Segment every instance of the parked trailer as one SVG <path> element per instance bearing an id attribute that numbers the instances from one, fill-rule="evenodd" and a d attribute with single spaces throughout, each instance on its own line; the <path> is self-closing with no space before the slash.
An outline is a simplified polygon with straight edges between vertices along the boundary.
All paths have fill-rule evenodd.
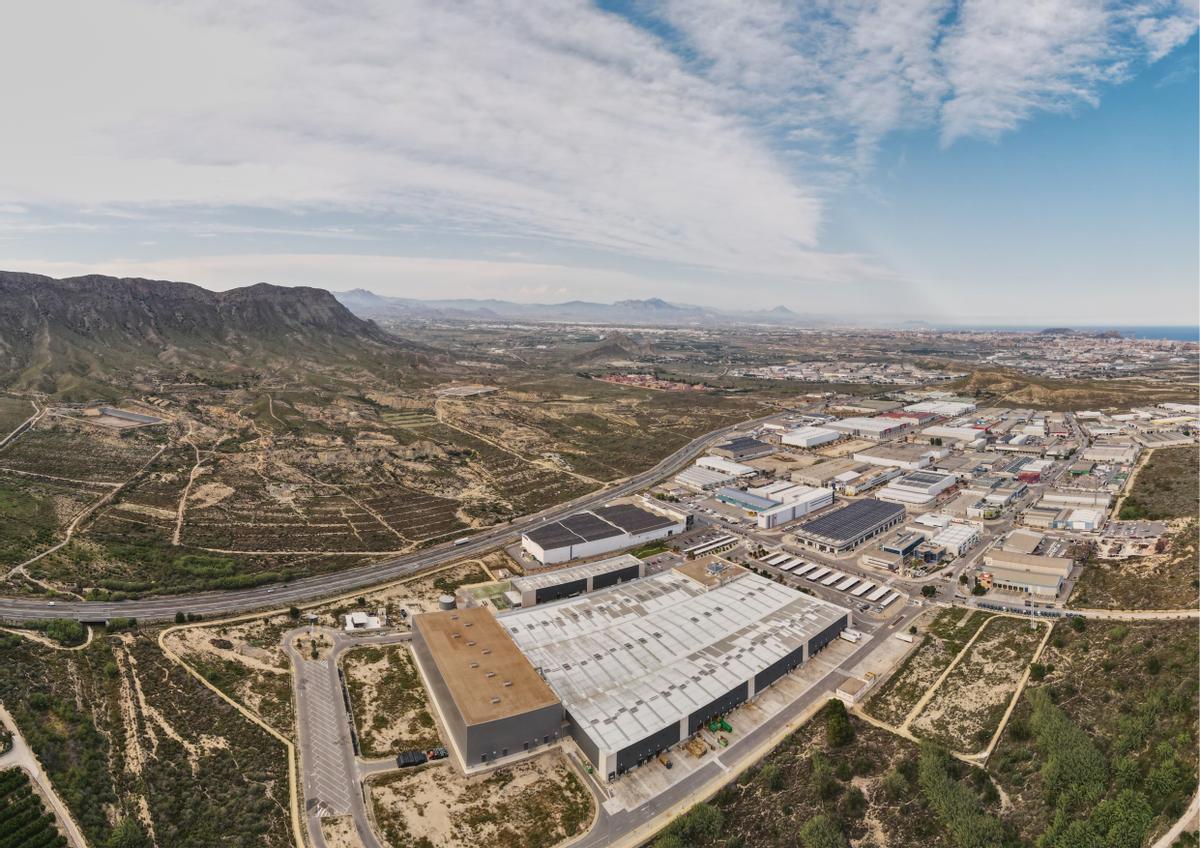
<path id="1" fill-rule="evenodd" d="M 856 584 L 860 582 L 859 578 L 855 577 L 847 577 L 846 580 L 836 586 L 837 591 L 846 591 Z"/>
<path id="2" fill-rule="evenodd" d="M 899 631 L 894 634 L 895 638 L 908 643 L 913 643 L 914 639 L 913 635 L 907 632 Z"/>
<path id="3" fill-rule="evenodd" d="M 820 581 L 822 586 L 830 586 L 847 576 L 843 573 L 835 571 Z"/>
<path id="4" fill-rule="evenodd" d="M 867 595 L 866 600 L 873 603 L 876 602 L 890 591 L 890 587 L 881 585 L 879 588 Z"/>
<path id="5" fill-rule="evenodd" d="M 824 567 L 820 567 L 815 571 L 807 575 L 807 579 L 814 582 L 820 579 L 829 573 L 831 569 Z"/>
<path id="6" fill-rule="evenodd" d="M 844 628 L 839 634 L 840 637 L 846 641 L 853 643 L 860 641 L 863 635 L 861 632 L 851 628 Z"/>
<path id="7" fill-rule="evenodd" d="M 851 594 L 854 597 L 860 597 L 872 589 L 874 585 L 870 582 L 866 581 L 852 591 Z"/>
<path id="8" fill-rule="evenodd" d="M 900 595 L 899 592 L 893 592 L 886 598 L 880 602 L 880 606 L 886 607 L 898 599 Z"/>

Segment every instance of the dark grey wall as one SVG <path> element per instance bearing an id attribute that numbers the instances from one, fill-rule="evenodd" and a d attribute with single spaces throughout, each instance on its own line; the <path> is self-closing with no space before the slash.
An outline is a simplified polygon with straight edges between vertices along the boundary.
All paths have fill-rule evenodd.
<path id="1" fill-rule="evenodd" d="M 569 733 L 579 745 L 581 749 L 595 768 L 599 770 L 603 766 L 599 761 L 599 753 L 597 745 L 592 740 L 577 723 L 573 716 L 568 712 L 565 717 L 569 724 Z"/>
<path id="2" fill-rule="evenodd" d="M 630 565 L 628 567 L 594 577 L 592 582 L 593 590 L 596 590 L 634 579 L 638 577 L 639 569 L 639 565 Z"/>
<path id="3" fill-rule="evenodd" d="M 564 712 L 560 704 L 554 704 L 539 709 L 481 724 L 466 727 L 468 742 L 464 751 L 469 765 L 476 765 L 482 762 L 490 762 L 497 758 L 522 752 L 528 743 L 528 750 L 558 741 L 561 732 Z"/>
<path id="4" fill-rule="evenodd" d="M 834 639 L 837 638 L 838 634 L 847 626 L 847 617 L 843 616 L 809 640 L 808 654 L 810 658 Z"/>
<path id="5" fill-rule="evenodd" d="M 565 583 L 541 588 L 535 591 L 535 601 L 540 604 L 580 594 L 586 591 L 586 577 Z"/>
<path id="6" fill-rule="evenodd" d="M 804 645 L 801 645 L 785 656 L 758 673 L 755 677 L 755 693 L 759 693 L 792 669 L 801 665 L 804 659 Z"/>
<path id="7" fill-rule="evenodd" d="M 688 718 L 689 735 L 695 733 L 707 720 L 730 710 L 735 706 L 746 701 L 748 696 L 748 682 L 743 682 L 726 693 L 693 712 Z"/>
<path id="8" fill-rule="evenodd" d="M 419 627 L 413 627 L 412 646 L 428 676 L 428 682 L 433 694 L 441 708 L 443 720 L 459 751 L 465 753 L 467 749 L 467 736 L 464 722 L 430 652 Z"/>
<path id="9" fill-rule="evenodd" d="M 680 741 L 679 722 L 674 722 L 659 731 L 619 751 L 617 755 L 617 772 L 621 773 L 650 757 Z"/>

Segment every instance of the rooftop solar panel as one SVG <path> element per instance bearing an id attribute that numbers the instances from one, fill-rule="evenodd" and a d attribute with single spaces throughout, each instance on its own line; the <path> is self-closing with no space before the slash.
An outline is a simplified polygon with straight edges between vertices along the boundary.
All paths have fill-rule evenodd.
<path id="1" fill-rule="evenodd" d="M 650 530 L 668 526 L 675 523 L 670 519 L 629 504 L 618 504 L 598 508 L 592 511 L 599 517 L 631 534 L 641 533 Z"/>
<path id="2" fill-rule="evenodd" d="M 621 535 L 622 530 L 603 520 L 589 512 L 581 512 L 569 516 L 561 520 L 560 524 L 587 541 L 593 541 Z"/>
<path id="3" fill-rule="evenodd" d="M 867 530 L 904 512 L 903 505 L 887 503 L 872 499 L 865 499 L 850 503 L 846 506 L 804 523 L 799 529 L 806 534 L 838 540 L 854 539 Z"/>
<path id="4" fill-rule="evenodd" d="M 551 522 L 528 531 L 525 535 L 531 540 L 546 550 L 582 543 L 583 539 L 558 522 Z"/>

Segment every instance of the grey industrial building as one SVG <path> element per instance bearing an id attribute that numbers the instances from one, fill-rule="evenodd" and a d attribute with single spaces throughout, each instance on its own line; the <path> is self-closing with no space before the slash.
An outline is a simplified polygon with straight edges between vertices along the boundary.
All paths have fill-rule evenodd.
<path id="1" fill-rule="evenodd" d="M 629 553 L 618 556 L 553 571 L 513 578 L 511 582 L 513 590 L 520 594 L 522 607 L 529 607 L 605 588 L 623 582 L 645 576 L 645 562 Z"/>
<path id="2" fill-rule="evenodd" d="M 850 624 L 850 611 L 713 557 L 569 600 L 503 613 L 497 619 L 563 702 L 569 732 L 601 777 L 610 780 L 697 732 L 703 724 L 751 698 L 820 651 Z"/>
<path id="3" fill-rule="evenodd" d="M 412 647 L 449 735 L 452 746 L 466 767 L 486 763 L 559 741 L 564 713 L 560 701 L 489 610 L 481 607 L 421 614 L 413 617 Z"/>
<path id="4" fill-rule="evenodd" d="M 770 444 L 754 438 L 742 436 L 733 439 L 710 450 L 711 454 L 737 461 L 756 458 L 768 455 L 776 451 L 776 447 Z"/>
<path id="5" fill-rule="evenodd" d="M 888 503 L 871 498 L 863 498 L 803 523 L 793 531 L 797 541 L 809 547 L 826 552 L 840 553 L 851 549 L 901 523 L 905 516 L 905 508 L 898 504 Z"/>

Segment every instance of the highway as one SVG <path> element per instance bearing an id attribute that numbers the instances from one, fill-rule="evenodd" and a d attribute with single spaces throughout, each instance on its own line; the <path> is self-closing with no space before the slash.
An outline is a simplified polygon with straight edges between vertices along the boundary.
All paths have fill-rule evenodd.
<path id="1" fill-rule="evenodd" d="M 118 602 L 50 601 L 43 598 L 0 598 L 0 621 L 19 622 L 52 618 L 70 618 L 85 622 L 101 622 L 118 617 L 135 618 L 142 622 L 171 621 L 180 612 L 210 617 L 298 605 L 397 580 L 462 557 L 485 553 L 535 525 L 638 492 L 679 471 L 702 453 L 707 446 L 740 429 L 754 426 L 784 414 L 780 412 L 732 424 L 701 435 L 647 470 L 576 499 L 468 537 L 470 541 L 460 545 L 447 543 L 390 559 L 337 572 L 296 579 L 287 584 L 169 596 L 165 595 Z"/>

